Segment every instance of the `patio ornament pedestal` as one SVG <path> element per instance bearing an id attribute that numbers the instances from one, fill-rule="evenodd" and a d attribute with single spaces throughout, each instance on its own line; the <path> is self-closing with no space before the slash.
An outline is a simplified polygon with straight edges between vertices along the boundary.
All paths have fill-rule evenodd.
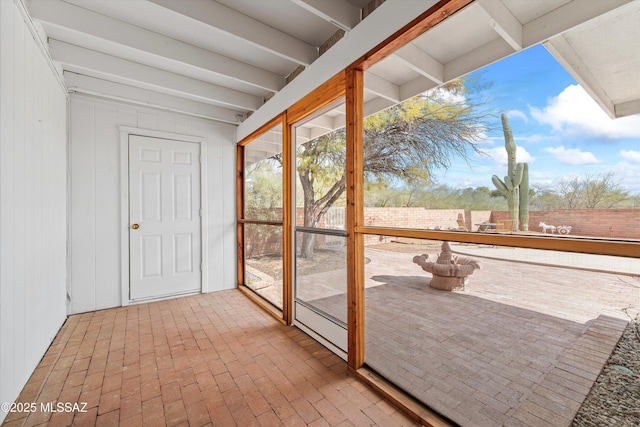
<path id="1" fill-rule="evenodd" d="M 442 250 L 435 263 L 428 261 L 429 255 L 427 254 L 418 255 L 413 258 L 413 262 L 421 266 L 423 270 L 432 273 L 432 279 L 429 286 L 436 289 L 449 291 L 458 290 L 464 290 L 465 286 L 468 282 L 468 276 L 472 274 L 474 270 L 481 268 L 481 263 L 475 259 L 464 257 L 456 256 L 452 254 L 449 243 L 445 241 L 442 245 Z"/>

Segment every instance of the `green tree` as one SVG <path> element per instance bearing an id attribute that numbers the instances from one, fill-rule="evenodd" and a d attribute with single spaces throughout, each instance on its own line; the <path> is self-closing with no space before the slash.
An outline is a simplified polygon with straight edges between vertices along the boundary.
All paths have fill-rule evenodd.
<path id="1" fill-rule="evenodd" d="M 463 96 L 467 91 L 462 80 L 458 80 L 438 90 L 415 97 L 366 118 L 364 122 L 364 148 L 363 159 L 365 177 L 370 180 L 381 179 L 411 183 L 429 184 L 434 168 L 448 168 L 454 156 L 468 158 L 469 149 L 479 153 L 476 142 L 488 127 L 487 121 L 489 114 L 471 103 Z"/>
<path id="2" fill-rule="evenodd" d="M 245 210 L 245 218 L 264 220 L 276 220 L 282 217 L 283 197 L 282 182 L 282 169 L 279 157 L 271 157 L 249 165 L 245 169 L 245 186 L 244 190 Z"/>
<path id="3" fill-rule="evenodd" d="M 303 227 L 316 228 L 326 213 L 343 195 L 346 187 L 345 163 L 346 135 L 343 128 L 297 146 L 297 173 L 303 196 Z M 301 245 L 301 258 L 313 259 L 313 247 L 315 239 L 315 235 L 311 233 L 303 233 Z"/>
<path id="4" fill-rule="evenodd" d="M 487 187 L 483 186 L 475 188 L 470 187 L 462 189 L 451 188 L 445 185 L 441 185 L 431 189 L 427 189 L 430 196 L 430 203 L 423 205 L 428 208 L 447 209 L 457 209 L 462 208 L 470 210 L 504 210 L 506 207 L 506 198 L 500 194 L 497 198 L 492 190 Z"/>
<path id="5" fill-rule="evenodd" d="M 372 182 L 395 182 L 413 185 L 429 185 L 434 168 L 449 168 L 453 155 L 467 159 L 470 151 L 480 153 L 476 144 L 487 128 L 490 114 L 471 103 L 466 96 L 469 91 L 463 80 L 457 80 L 437 90 L 415 97 L 368 117 L 364 119 L 363 156 L 365 180 Z M 330 207 L 343 196 L 346 187 L 345 164 L 345 133 L 343 128 L 300 145 L 297 151 L 297 171 L 303 193 L 304 227 L 314 227 L 318 225 Z M 304 233 L 300 256 L 307 258 L 313 258 L 313 233 Z"/>
<path id="6" fill-rule="evenodd" d="M 535 187 L 530 189 L 530 210 L 548 210 L 561 208 L 563 203 L 561 197 L 560 197 L 549 189 L 545 187 Z"/>

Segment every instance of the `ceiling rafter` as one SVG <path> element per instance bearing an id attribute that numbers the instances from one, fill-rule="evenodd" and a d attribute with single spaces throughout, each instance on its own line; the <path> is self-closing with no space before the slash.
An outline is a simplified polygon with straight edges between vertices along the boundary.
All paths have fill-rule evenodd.
<path id="1" fill-rule="evenodd" d="M 295 133 L 295 137 L 296 145 L 306 142 L 310 140 L 311 140 L 311 129 L 313 128 L 300 126 L 298 128 L 297 126 Z"/>
<path id="2" fill-rule="evenodd" d="M 337 27 L 348 32 L 352 30 L 361 20 L 361 10 L 355 6 L 345 1 L 339 0 L 334 0 L 330 1 L 324 0 L 290 0 L 294 3 L 302 7 L 321 18 L 331 23 Z"/>
<path id="3" fill-rule="evenodd" d="M 311 126 L 307 129 L 309 129 L 309 134 L 308 132 L 309 139 L 316 139 L 331 132 L 334 129 L 327 129 L 319 127 L 315 127 Z"/>
<path id="4" fill-rule="evenodd" d="M 335 130 L 333 118 L 325 114 L 317 117 L 305 123 L 305 126 L 311 127 L 315 127 L 330 130 Z"/>
<path id="5" fill-rule="evenodd" d="M 64 76 L 65 82 L 69 91 L 97 96 L 154 108 L 201 117 L 237 125 L 243 117 L 237 111 L 157 92 L 113 82 L 65 71 Z"/>
<path id="6" fill-rule="evenodd" d="M 405 100 L 413 97 L 423 93 L 440 85 L 431 79 L 421 76 L 419 77 L 408 82 L 403 84 L 400 89 L 400 94 L 402 99 Z"/>
<path id="7" fill-rule="evenodd" d="M 262 105 L 262 98 L 253 95 L 208 83 L 134 62 L 56 40 L 50 39 L 49 44 L 53 60 L 63 64 L 65 69 L 90 76 L 172 95 L 233 109 L 242 110 L 243 113 L 254 111 Z"/>
<path id="8" fill-rule="evenodd" d="M 389 81 L 382 78 L 370 71 L 365 72 L 365 90 L 368 92 L 393 102 L 396 103 L 401 101 L 399 86 Z"/>
<path id="9" fill-rule="evenodd" d="M 135 103 L 145 103 L 141 95 L 154 92 L 163 100 L 173 104 L 179 97 L 189 104 L 169 108 L 195 112 L 195 105 L 217 107 L 221 121 L 235 122 L 255 111 L 239 129 L 239 136 L 266 117 L 280 112 L 295 100 L 295 91 L 317 86 L 320 80 L 336 73 L 340 64 L 346 66 L 384 39 L 379 33 L 394 21 L 398 27 L 438 1 L 387 0 L 363 22 L 360 17 L 370 0 L 272 0 L 268 2 L 248 0 L 30 0 L 26 4 L 29 15 L 49 45 L 50 54 L 57 66 L 78 82 L 78 73 L 90 78 L 103 89 L 110 87 L 103 82 L 113 82 L 116 98 L 131 91 Z M 628 84 L 640 63 L 634 54 L 640 32 L 634 24 L 640 13 L 640 0 L 557 0 L 542 2 L 494 0 L 477 0 L 398 51 L 388 53 L 388 62 L 366 70 L 365 111 L 376 111 L 454 79 L 534 45 L 543 43 L 598 103 L 614 118 L 639 112 L 638 89 Z M 336 36 L 336 26 L 352 31 L 320 58 L 316 44 Z M 284 90 L 287 77 L 296 66 L 306 70 Z M 342 118 L 334 118 L 334 124 L 324 123 L 323 128 L 335 128 Z M 202 116 L 216 115 L 208 109 Z"/>
<path id="10" fill-rule="evenodd" d="M 513 48 L 501 38 L 497 38 L 472 51 L 460 56 L 453 60 L 445 64 L 445 71 L 444 80 L 449 81 L 481 68 L 487 64 L 505 57 L 513 53 Z"/>
<path id="11" fill-rule="evenodd" d="M 481 9 L 485 12 L 490 25 L 515 51 L 519 51 L 523 49 L 523 28 L 521 24 L 506 7 L 502 2 L 491 0 L 478 0 L 477 3 Z"/>
<path id="12" fill-rule="evenodd" d="M 588 68 L 564 36 L 561 35 L 552 39 L 544 44 L 547 49 L 556 59 L 581 85 L 600 106 L 611 118 L 616 118 L 615 107 L 608 97 L 604 90 L 597 84 L 597 80 L 590 73 Z"/>
<path id="13" fill-rule="evenodd" d="M 633 0 L 618 0 L 592 1 L 588 2 L 579 0 L 574 0 L 524 25 L 523 30 L 523 47 L 528 47 L 566 32 L 579 25 L 624 5 L 631 2 Z"/>
<path id="14" fill-rule="evenodd" d="M 640 113 L 640 100 L 632 100 L 615 105 L 615 117 L 619 118 Z"/>
<path id="15" fill-rule="evenodd" d="M 252 141 L 251 144 L 246 147 L 245 152 L 245 164 L 252 164 L 256 162 L 273 156 L 282 152 L 282 145 L 281 141 L 276 142 L 267 140 L 261 137 Z"/>
<path id="16" fill-rule="evenodd" d="M 407 66 L 423 76 L 439 84 L 444 84 L 444 65 L 410 42 L 394 54 L 394 55 L 403 61 Z"/>
<path id="17" fill-rule="evenodd" d="M 96 39 L 106 42 L 122 56 L 128 55 L 127 59 L 143 63 L 148 60 L 147 65 L 151 65 L 155 62 L 173 63 L 174 67 L 183 70 L 190 67 L 268 91 L 278 91 L 285 85 L 284 78 L 278 75 L 256 67 L 174 39 L 108 17 L 64 2 L 48 0 L 31 0 L 30 9 L 32 17 L 46 26 L 56 27 L 59 32 L 73 38 L 83 34 L 84 47 L 92 48 L 91 41 Z M 122 48 L 129 48 L 128 54 Z M 100 48 L 105 48 L 103 42 Z M 153 58 L 144 58 L 148 55 Z M 64 37 L 59 37 L 64 41 Z"/>
<path id="18" fill-rule="evenodd" d="M 373 99 L 364 103 L 363 108 L 363 112 L 366 117 L 370 115 L 381 111 L 396 104 L 396 103 L 384 98 L 377 97 Z"/>
<path id="19" fill-rule="evenodd" d="M 221 4 L 211 1 L 206 2 L 190 0 L 149 0 L 149 1 L 180 14 L 210 26 L 217 31 L 226 33 L 285 59 L 304 66 L 311 64 L 318 56 L 318 48 L 304 42 L 252 18 L 235 11 Z"/>

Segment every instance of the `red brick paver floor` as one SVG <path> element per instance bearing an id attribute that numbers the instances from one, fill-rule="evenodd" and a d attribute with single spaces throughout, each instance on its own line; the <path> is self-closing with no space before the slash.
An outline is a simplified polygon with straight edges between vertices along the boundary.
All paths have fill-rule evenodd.
<path id="1" fill-rule="evenodd" d="M 631 306 L 630 316 L 640 311 L 640 282 L 637 277 L 560 267 L 482 258 L 483 268 L 472 275 L 464 291 L 454 292 L 438 291 L 428 286 L 431 275 L 412 262 L 412 254 L 368 250 L 367 255 L 371 262 L 365 265 L 365 276 L 369 285 L 365 292 L 366 341 L 365 363 L 439 412 L 463 426 L 568 427 L 621 335 L 629 318 L 622 310 Z M 526 261 L 535 261 L 540 251 L 531 251 Z M 497 249 L 482 247 L 474 251 L 492 253 Z M 573 254 L 561 254 L 570 259 Z"/>
<path id="2" fill-rule="evenodd" d="M 280 324 L 236 290 L 225 291 L 70 316 L 23 390 L 18 401 L 36 404 L 36 412 L 9 413 L 3 425 L 94 426 L 282 426 L 362 426 L 366 425 L 395 426 L 416 425 L 409 418 L 349 374 L 345 362 L 297 329 Z M 58 404 L 70 403 L 72 411 L 46 411 L 48 402 L 56 409 Z"/>
<path id="3" fill-rule="evenodd" d="M 412 262 L 413 256 L 421 252 L 406 253 L 367 248 L 365 255 L 369 261 L 365 266 L 365 364 L 433 409 L 465 427 L 568 427 L 621 335 L 629 318 L 640 311 L 640 282 L 638 277 L 559 266 L 538 265 L 505 259 L 482 258 L 483 268 L 473 273 L 464 291 L 454 292 L 439 291 L 428 287 L 431 275 Z M 340 282 L 334 271 L 315 275 L 305 280 L 320 285 L 307 288 L 316 292 L 315 298 L 308 298 L 314 306 L 346 323 L 346 297 L 335 284 L 333 293 L 327 286 Z M 491 254 L 502 249 L 487 247 L 463 246 L 467 250 Z M 542 251 L 528 251 L 525 261 L 538 261 Z M 617 259 L 608 268 L 619 269 L 625 260 Z M 640 272 L 640 265 L 630 260 L 631 271 Z M 576 255 L 562 253 L 572 262 Z M 588 267 L 597 268 L 599 263 L 593 262 Z M 627 315 L 622 310 L 628 307 L 632 310 Z"/>

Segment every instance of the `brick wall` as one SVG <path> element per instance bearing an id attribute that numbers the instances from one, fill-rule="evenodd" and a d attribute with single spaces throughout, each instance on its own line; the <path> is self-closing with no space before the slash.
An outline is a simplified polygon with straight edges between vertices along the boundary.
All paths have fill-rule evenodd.
<path id="1" fill-rule="evenodd" d="M 529 231 L 541 231 L 540 222 L 556 226 L 572 226 L 570 235 L 630 239 L 640 239 L 640 209 L 588 209 L 583 210 L 530 211 Z M 423 229 L 458 229 L 457 217 L 464 219 L 468 230 L 477 231 L 477 224 L 487 221 L 492 222 L 508 218 L 507 211 L 466 211 L 462 209 L 436 209 L 389 207 L 368 207 L 364 209 L 365 225 L 383 227 Z M 281 228 L 270 226 L 247 226 L 247 243 L 246 249 L 248 257 L 271 253 L 281 253 Z M 365 236 L 365 245 L 383 243 L 389 240 L 383 236 Z M 331 237 L 316 235 L 315 248 L 323 247 L 328 244 Z M 303 215 L 302 208 L 297 210 L 297 223 L 301 226 Z M 342 244 L 344 239 L 336 238 L 334 244 Z M 332 227 L 340 228 L 338 224 L 332 224 Z"/>
<path id="2" fill-rule="evenodd" d="M 463 219 L 468 230 L 474 230 L 475 228 L 473 224 L 488 221 L 492 211 L 466 211 L 463 209 L 429 209 L 421 207 L 365 207 L 364 212 L 364 219 L 365 225 L 371 226 L 405 228 L 424 229 L 456 230 L 460 227 L 457 222 L 458 218 Z M 365 245 L 384 243 L 390 240 L 383 236 L 365 236 Z"/>
<path id="3" fill-rule="evenodd" d="M 560 226 L 572 226 L 570 235 L 600 237 L 607 238 L 640 239 L 640 209 L 581 209 L 573 210 L 531 211 L 529 215 L 529 231 L 542 231 L 538 223 L 543 222 L 549 225 Z M 493 211 L 491 215 L 491 222 L 508 218 L 508 213 L 504 211 Z"/>
<path id="4" fill-rule="evenodd" d="M 364 210 L 364 219 L 365 225 L 384 227 L 412 228 L 427 229 L 458 229 L 457 220 L 460 214 L 464 220 L 465 214 L 464 209 L 429 209 L 417 207 L 366 207 Z"/>

